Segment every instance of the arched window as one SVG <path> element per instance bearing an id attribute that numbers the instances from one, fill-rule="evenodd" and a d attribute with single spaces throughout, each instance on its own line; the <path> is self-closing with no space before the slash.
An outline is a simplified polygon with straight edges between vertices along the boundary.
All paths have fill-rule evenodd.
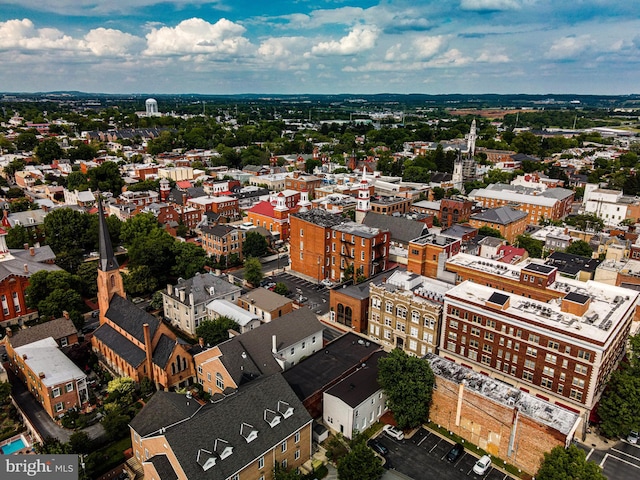
<path id="1" fill-rule="evenodd" d="M 176 360 L 176 371 L 178 371 L 178 373 L 181 369 L 181 359 L 180 355 L 177 355 Z"/>
<path id="2" fill-rule="evenodd" d="M 344 320 L 345 327 L 346 326 L 351 327 L 352 325 L 352 308 L 347 306 L 345 309 Z"/>
<path id="3" fill-rule="evenodd" d="M 343 324 L 344 324 L 344 316 L 345 312 L 344 305 L 339 303 L 337 306 L 337 322 Z"/>
<path id="4" fill-rule="evenodd" d="M 225 387 L 224 386 L 224 381 L 222 376 L 220 372 L 217 372 L 216 375 L 216 384 L 217 388 L 223 391 Z"/>
<path id="5" fill-rule="evenodd" d="M 111 275 L 110 278 L 111 287 L 115 287 L 116 282 L 115 275 Z"/>

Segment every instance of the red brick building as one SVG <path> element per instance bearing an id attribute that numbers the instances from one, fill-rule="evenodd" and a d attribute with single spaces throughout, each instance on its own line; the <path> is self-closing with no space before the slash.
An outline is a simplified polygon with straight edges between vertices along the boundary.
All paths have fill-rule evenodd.
<path id="1" fill-rule="evenodd" d="M 448 228 L 454 224 L 467 222 L 471 214 L 473 203 L 467 200 L 454 198 L 444 198 L 440 200 L 440 206 L 439 217 L 440 223 L 443 229 Z"/>

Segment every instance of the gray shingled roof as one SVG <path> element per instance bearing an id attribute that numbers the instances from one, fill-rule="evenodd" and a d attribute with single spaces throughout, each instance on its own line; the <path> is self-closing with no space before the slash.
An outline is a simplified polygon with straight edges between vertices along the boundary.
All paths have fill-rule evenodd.
<path id="1" fill-rule="evenodd" d="M 173 293 L 171 297 L 179 302 L 179 294 L 180 290 L 184 290 L 185 294 L 185 302 L 180 303 L 188 304 L 189 295 L 193 292 L 194 300 L 194 305 L 198 305 L 237 291 L 239 293 L 241 288 L 230 283 L 217 275 L 209 274 L 197 274 L 189 279 L 180 281 L 173 289 Z M 214 295 L 211 294 L 211 287 L 214 291 Z"/>
<path id="2" fill-rule="evenodd" d="M 144 350 L 140 348 L 109 325 L 105 323 L 95 330 L 93 335 L 95 337 L 109 348 L 115 352 L 115 354 L 121 358 L 130 365 L 136 368 L 145 360 L 145 354 Z"/>
<path id="3" fill-rule="evenodd" d="M 161 480 L 177 480 L 178 476 L 172 466 L 166 454 L 160 454 L 152 456 L 148 461 L 152 463 Z"/>
<path id="4" fill-rule="evenodd" d="M 52 251 L 51 247 L 47 245 L 34 248 L 34 253 L 35 254 L 31 255 L 30 249 L 11 249 L 10 252 L 13 257 L 23 260 L 27 260 L 31 262 L 43 263 L 44 262 L 53 262 L 56 257 L 55 253 Z"/>
<path id="5" fill-rule="evenodd" d="M 276 348 L 280 351 L 317 332 L 321 335 L 324 328 L 313 312 L 308 309 L 299 309 L 275 319 L 218 345 L 222 353 L 221 361 L 231 376 L 238 385 L 246 382 L 257 376 L 268 375 L 281 372 L 281 368 L 274 358 L 272 351 L 272 335 L 276 336 Z"/>
<path id="6" fill-rule="evenodd" d="M 473 215 L 469 218 L 477 220 L 505 225 L 515 222 L 527 216 L 526 212 L 505 206 L 492 209 L 488 209 L 480 213 Z"/>
<path id="7" fill-rule="evenodd" d="M 390 215 L 386 215 L 373 212 L 368 212 L 363 221 L 363 225 L 384 230 L 389 230 L 391 234 L 391 239 L 405 243 L 424 234 L 427 228 L 424 223 L 402 217 L 397 217 Z"/>
<path id="8" fill-rule="evenodd" d="M 130 426 L 141 436 L 145 436 L 158 431 L 162 428 L 176 423 L 185 420 L 195 414 L 201 406 L 198 402 L 192 400 L 188 401 L 185 396 L 160 390 L 156 392 L 137 415 L 130 421 Z"/>
<path id="9" fill-rule="evenodd" d="M 167 428 L 165 434 L 166 440 L 176 457 L 187 478 L 196 479 L 227 479 L 250 463 L 263 455 L 312 421 L 307 411 L 280 375 L 274 375 L 257 381 L 216 403 L 205 406 L 189 420 Z M 200 449 L 214 452 L 214 445 L 219 438 L 233 448 L 233 453 L 224 459 L 217 458 L 214 466 L 205 471 L 197 462 Z M 288 407 L 293 407 L 293 413 L 287 418 L 281 417 L 281 421 L 272 428 L 265 420 L 265 411 L 268 409 L 274 412 L 282 411 Z M 257 429 L 257 437 L 249 443 L 241 433 L 250 429 Z M 273 466 L 270 459 L 266 460 L 264 469 L 271 470 Z M 310 445 L 300 443 L 299 448 L 308 449 Z M 287 447 L 294 449 L 298 447 L 292 443 Z M 242 428 L 244 423 L 251 427 Z"/>
<path id="10" fill-rule="evenodd" d="M 162 334 L 154 350 L 152 359 L 154 363 L 163 369 L 165 368 L 170 357 L 175 347 L 176 342 L 164 334 Z"/>
<path id="11" fill-rule="evenodd" d="M 21 346 L 28 344 L 50 337 L 57 341 L 62 338 L 78 332 L 71 320 L 63 317 L 33 326 L 26 329 L 22 329 L 14 333 L 8 340 L 14 349 Z"/>
<path id="12" fill-rule="evenodd" d="M 149 325 L 150 335 L 153 338 L 159 323 L 158 319 L 138 307 L 128 300 L 116 294 L 112 298 L 109 304 L 109 308 L 106 313 L 106 317 L 141 342 L 144 343 L 144 337 L 143 326 L 145 323 Z"/>
<path id="13" fill-rule="evenodd" d="M 353 408 L 355 408 L 381 388 L 378 383 L 377 379 L 378 373 L 378 361 L 382 358 L 386 357 L 388 353 L 380 351 L 373 354 L 370 359 L 366 362 L 365 367 L 359 369 L 326 391 L 326 393 L 341 400 Z"/>

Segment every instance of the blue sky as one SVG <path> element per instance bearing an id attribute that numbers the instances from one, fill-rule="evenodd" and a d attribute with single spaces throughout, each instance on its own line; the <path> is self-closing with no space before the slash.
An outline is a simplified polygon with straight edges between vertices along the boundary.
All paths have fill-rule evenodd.
<path id="1" fill-rule="evenodd" d="M 619 94 L 639 93 L 640 55 L 640 15 L 635 1 L 625 0 L 291 0 L 194 0 L 1 0 L 0 11 L 0 91 L 21 92 L 65 90 L 112 93 L 191 93 L 214 94 L 255 93 L 289 94 L 306 93 L 548 93 Z"/>

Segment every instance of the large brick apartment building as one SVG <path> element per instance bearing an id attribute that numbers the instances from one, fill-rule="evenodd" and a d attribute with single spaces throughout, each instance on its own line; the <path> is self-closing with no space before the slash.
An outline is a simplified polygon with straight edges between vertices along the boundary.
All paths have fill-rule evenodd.
<path id="1" fill-rule="evenodd" d="M 337 282 L 344 278 L 346 269 L 353 265 L 354 276 L 362 275 L 367 278 L 387 269 L 390 235 L 389 231 L 370 227 L 347 220 L 339 214 L 333 214 L 321 209 L 316 209 L 291 215 L 291 269 L 319 281 L 326 278 Z"/>

